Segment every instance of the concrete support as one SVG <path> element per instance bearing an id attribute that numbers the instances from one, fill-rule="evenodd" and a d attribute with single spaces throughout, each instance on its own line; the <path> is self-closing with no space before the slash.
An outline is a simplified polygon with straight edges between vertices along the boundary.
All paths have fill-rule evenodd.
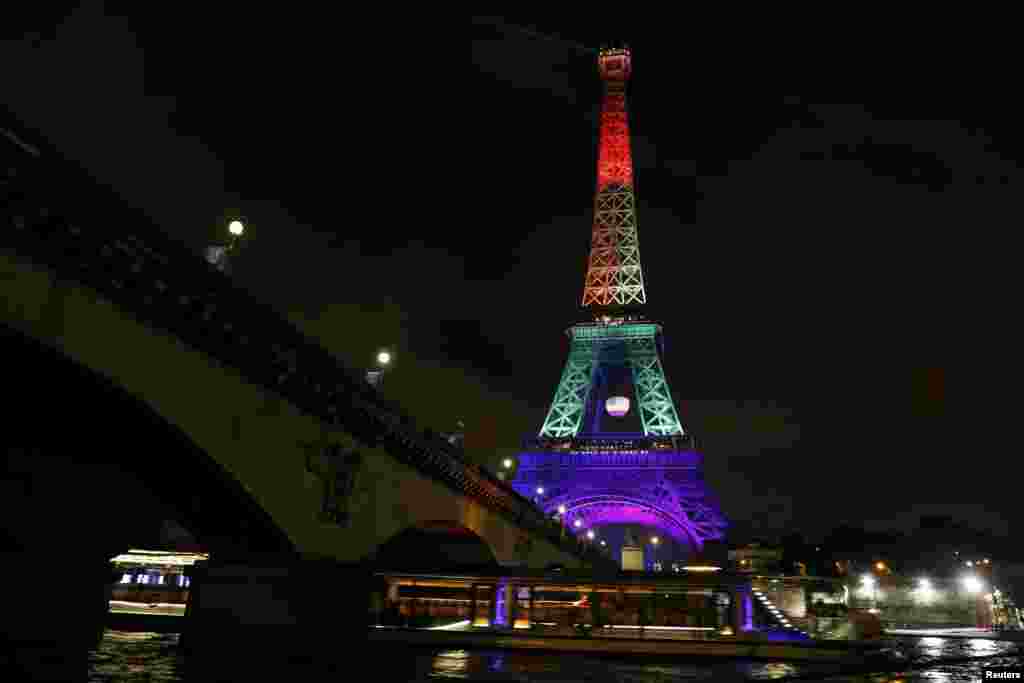
<path id="1" fill-rule="evenodd" d="M 258 650 L 265 648 L 270 652 L 295 652 L 316 655 L 331 651 L 339 640 L 355 646 L 366 637 L 370 596 L 372 589 L 370 573 L 359 565 L 344 565 L 331 561 L 304 559 L 292 557 L 267 557 L 235 562 L 199 563 L 190 572 L 192 581 L 181 645 L 191 652 L 223 657 L 223 650 Z"/>
<path id="2" fill-rule="evenodd" d="M 6 662 L 20 676 L 10 679 L 0 669 L 0 680 L 76 681 L 87 665 L 87 652 L 98 645 L 104 631 L 108 612 L 113 575 L 108 557 L 44 552 L 0 553 L 0 563 L 7 588 L 0 616 L 0 663 Z"/>

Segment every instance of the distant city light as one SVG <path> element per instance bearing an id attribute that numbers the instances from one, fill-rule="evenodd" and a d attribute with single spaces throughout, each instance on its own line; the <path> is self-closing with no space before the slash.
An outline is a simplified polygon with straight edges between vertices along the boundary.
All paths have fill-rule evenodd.
<path id="1" fill-rule="evenodd" d="M 976 594 L 982 591 L 982 583 L 976 576 L 966 576 L 963 580 L 963 584 L 968 593 Z"/>
<path id="2" fill-rule="evenodd" d="M 931 603 L 936 598 L 936 593 L 933 589 L 928 578 L 921 578 L 918 583 L 918 587 L 914 596 L 918 602 L 925 604 Z"/>
<path id="3" fill-rule="evenodd" d="M 539 495 L 543 495 L 544 493 L 544 489 L 543 487 L 539 487 L 536 489 L 536 493 Z"/>
<path id="4" fill-rule="evenodd" d="M 653 536 L 655 537 L 652 537 L 651 542 L 652 544 L 656 545 L 659 543 L 659 539 L 657 536 Z"/>
<path id="5" fill-rule="evenodd" d="M 884 571 L 886 566 L 883 562 L 879 561 L 880 562 L 877 562 L 875 566 L 878 571 Z"/>
<path id="6" fill-rule="evenodd" d="M 587 534 L 587 538 L 591 540 L 593 540 L 595 536 L 594 531 L 592 530 L 588 530 Z"/>
<path id="7" fill-rule="evenodd" d="M 865 574 L 861 578 L 862 585 L 866 588 L 873 588 L 875 584 L 875 580 L 873 576 Z"/>
<path id="8" fill-rule="evenodd" d="M 973 567 L 973 562 L 971 561 L 966 561 L 966 563 L 965 563 L 967 567 Z"/>
<path id="9" fill-rule="evenodd" d="M 237 236 L 241 236 L 244 232 L 244 225 L 241 221 L 237 220 L 232 220 L 229 225 L 229 231 L 232 235 Z"/>
<path id="10" fill-rule="evenodd" d="M 605 540 L 601 540 L 600 543 L 601 546 L 605 546 L 607 545 Z"/>
<path id="11" fill-rule="evenodd" d="M 564 505 L 559 505 L 557 509 L 559 514 L 565 514 L 566 510 L 566 506 Z"/>
<path id="12" fill-rule="evenodd" d="M 503 461 L 503 467 L 507 469 L 512 467 L 512 460 L 509 458 L 505 458 Z"/>
<path id="13" fill-rule="evenodd" d="M 582 522 L 580 519 L 576 519 L 574 522 L 574 526 L 578 528 L 582 526 Z"/>

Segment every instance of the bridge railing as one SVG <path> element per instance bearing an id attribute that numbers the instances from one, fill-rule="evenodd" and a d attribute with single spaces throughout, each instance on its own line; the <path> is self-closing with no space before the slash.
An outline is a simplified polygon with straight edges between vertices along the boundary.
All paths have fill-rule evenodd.
<path id="1" fill-rule="evenodd" d="M 107 190 L 76 174 L 44 152 L 12 142 L 10 135 L 0 136 L 0 243 L 51 269 L 58 278 L 82 283 L 149 326 L 166 331 L 216 361 L 241 372 L 247 379 L 279 394 L 302 411 L 344 429 L 366 444 L 382 446 L 389 454 L 460 493 L 477 499 L 514 523 L 574 554 L 586 554 L 576 539 L 564 540 L 559 529 L 536 506 L 485 470 L 468 461 L 461 451 L 433 432 L 419 432 L 413 420 L 393 402 L 385 401 L 364 379 L 305 336 L 271 306 L 259 302 L 193 251 L 162 233 L 140 213 L 128 209 Z"/>

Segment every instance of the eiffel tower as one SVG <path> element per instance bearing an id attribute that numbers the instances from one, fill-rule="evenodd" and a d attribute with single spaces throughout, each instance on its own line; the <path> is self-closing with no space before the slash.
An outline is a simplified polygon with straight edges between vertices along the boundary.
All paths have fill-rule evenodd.
<path id="1" fill-rule="evenodd" d="M 591 320 L 569 327 L 570 351 L 557 390 L 540 432 L 526 441 L 512 485 L 519 493 L 537 501 L 547 515 L 557 517 L 569 532 L 600 543 L 603 529 L 611 524 L 653 528 L 693 553 L 702 551 L 705 541 L 723 539 L 726 522 L 703 482 L 701 454 L 682 424 L 663 370 L 663 327 L 643 316 L 646 295 L 639 251 L 626 92 L 632 68 L 629 49 L 601 49 L 597 66 L 604 85 L 600 125 L 596 199 L 590 252 L 581 305 L 591 313 Z"/>

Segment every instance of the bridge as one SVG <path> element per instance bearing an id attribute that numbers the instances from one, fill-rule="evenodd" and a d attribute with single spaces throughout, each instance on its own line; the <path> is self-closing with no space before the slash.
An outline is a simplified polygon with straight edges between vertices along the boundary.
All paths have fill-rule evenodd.
<path id="1" fill-rule="evenodd" d="M 0 327 L 8 362 L 5 385 L 10 400 L 4 437 L 7 465 L 0 475 L 4 573 L 33 586 L 57 581 L 62 588 L 51 607 L 14 603 L 0 631 L 27 637 L 52 635 L 52 611 L 82 615 L 84 632 L 94 629 L 109 579 L 109 558 L 146 539 L 147 526 L 167 517 L 179 521 L 211 555 L 211 572 L 218 563 L 244 575 L 251 594 L 207 598 L 226 619 L 259 621 L 268 603 L 267 585 L 289 584 L 289 615 L 320 601 L 339 611 L 354 593 L 327 578 L 338 566 L 410 570 L 495 567 L 541 568 L 555 563 L 584 569 L 611 565 L 608 559 L 565 536 L 560 525 L 431 430 L 419 428 L 399 404 L 384 399 L 359 375 L 192 252 L 61 161 L 59 155 L 25 130 L 0 125 Z M 300 588 L 315 576 L 334 587 L 330 595 Z M 285 568 L 264 573 L 254 580 L 253 566 Z M 363 620 L 363 598 L 354 611 Z"/>

